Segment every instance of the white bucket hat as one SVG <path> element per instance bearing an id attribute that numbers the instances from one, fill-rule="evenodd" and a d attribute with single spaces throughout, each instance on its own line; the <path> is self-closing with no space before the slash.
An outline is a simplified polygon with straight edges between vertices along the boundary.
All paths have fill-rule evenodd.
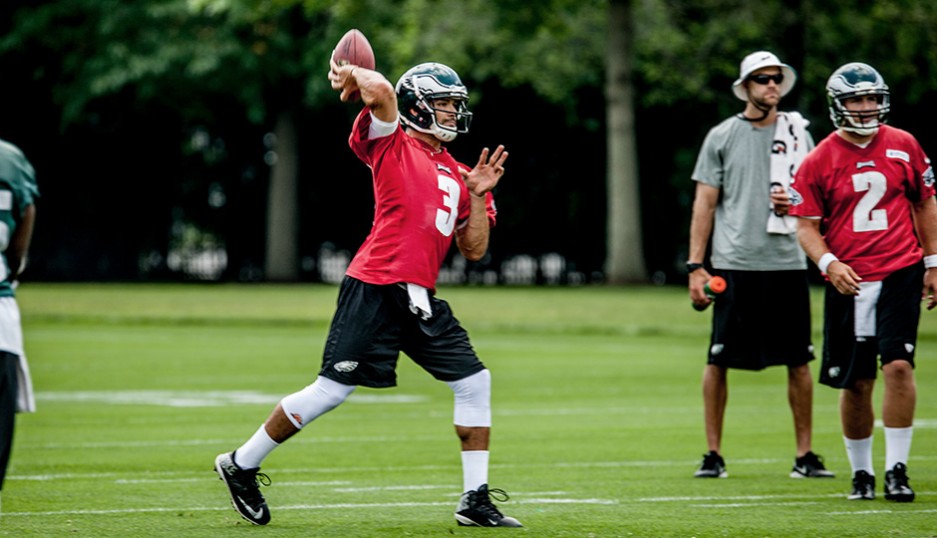
<path id="1" fill-rule="evenodd" d="M 765 51 L 759 51 L 748 55 L 742 61 L 740 65 L 740 76 L 732 85 L 733 91 L 737 98 L 743 101 L 748 101 L 748 96 L 747 91 L 743 84 L 752 73 L 760 69 L 767 67 L 779 67 L 784 75 L 784 79 L 779 86 L 780 94 L 783 98 L 792 89 L 796 81 L 797 77 L 796 73 L 792 67 L 781 62 L 775 54 Z"/>

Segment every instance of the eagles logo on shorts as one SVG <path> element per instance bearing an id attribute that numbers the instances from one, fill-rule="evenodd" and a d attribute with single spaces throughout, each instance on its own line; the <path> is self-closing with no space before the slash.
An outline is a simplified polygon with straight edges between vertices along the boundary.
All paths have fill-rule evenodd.
<path id="1" fill-rule="evenodd" d="M 346 373 L 350 372 L 356 369 L 358 365 L 358 361 L 342 361 L 333 365 L 333 367 L 336 371 Z"/>

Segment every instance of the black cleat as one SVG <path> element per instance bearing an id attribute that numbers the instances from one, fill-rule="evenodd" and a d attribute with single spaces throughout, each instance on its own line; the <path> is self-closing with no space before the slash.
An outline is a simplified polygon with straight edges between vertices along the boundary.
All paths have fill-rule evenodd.
<path id="1" fill-rule="evenodd" d="M 264 498 L 259 489 L 259 485 L 269 486 L 271 482 L 267 475 L 259 472 L 259 468 L 247 469 L 242 469 L 233 461 L 234 452 L 217 455 L 215 462 L 215 469 L 221 479 L 228 487 L 232 504 L 237 512 L 246 520 L 256 525 L 266 525 L 270 520 L 270 513 Z"/>
<path id="2" fill-rule="evenodd" d="M 700 468 L 694 473 L 694 477 L 701 478 L 724 478 L 728 477 L 724 460 L 716 451 L 711 451 L 707 454 L 704 454 Z"/>
<path id="3" fill-rule="evenodd" d="M 465 492 L 461 497 L 460 502 L 455 513 L 455 518 L 460 526 L 501 527 L 519 527 L 523 526 L 517 519 L 503 515 L 491 501 L 491 496 L 502 503 L 510 498 L 503 490 L 497 489 L 488 490 L 488 484 L 483 484 L 476 490 Z"/>
<path id="4" fill-rule="evenodd" d="M 912 502 L 915 497 L 914 491 L 910 488 L 906 465 L 902 463 L 897 463 L 892 469 L 886 472 L 884 485 L 885 499 L 900 502 Z"/>
<path id="5" fill-rule="evenodd" d="M 835 474 L 825 468 L 822 458 L 811 451 L 801 457 L 795 459 L 795 463 L 790 474 L 790 478 L 817 478 L 834 477 Z"/>
<path id="6" fill-rule="evenodd" d="M 864 470 L 860 470 L 855 473 L 853 479 L 853 489 L 851 494 L 846 497 L 850 500 L 874 500 L 875 496 L 875 477 Z"/>

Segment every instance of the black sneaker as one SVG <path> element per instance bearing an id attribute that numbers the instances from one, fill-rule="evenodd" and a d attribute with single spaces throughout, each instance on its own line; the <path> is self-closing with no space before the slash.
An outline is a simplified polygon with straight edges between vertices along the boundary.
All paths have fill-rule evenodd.
<path id="1" fill-rule="evenodd" d="M 237 512 L 246 520 L 256 525 L 266 525 L 270 520 L 270 513 L 263 496 L 259 490 L 259 485 L 269 486 L 271 482 L 267 475 L 259 472 L 259 468 L 247 469 L 242 469 L 233 461 L 234 452 L 217 455 L 215 462 L 215 468 L 220 478 L 228 487 L 232 504 Z"/>
<path id="2" fill-rule="evenodd" d="M 465 492 L 461 497 L 455 516 L 456 520 L 460 526 L 505 527 L 522 527 L 523 525 L 515 518 L 504 516 L 491 501 L 491 496 L 502 503 L 510 498 L 502 489 L 488 489 L 488 484 L 483 484 L 476 490 Z"/>
<path id="3" fill-rule="evenodd" d="M 817 478 L 834 477 L 835 474 L 825 468 L 822 458 L 811 451 L 806 453 L 803 457 L 795 458 L 795 463 L 790 474 L 790 478 Z"/>
<path id="4" fill-rule="evenodd" d="M 724 460 L 716 451 L 711 451 L 707 454 L 704 454 L 700 468 L 694 473 L 694 477 L 703 478 L 724 478 L 728 477 Z"/>
<path id="5" fill-rule="evenodd" d="M 850 500 L 874 500 L 875 496 L 875 477 L 864 470 L 860 470 L 855 473 L 853 479 L 853 488 L 852 492 L 847 498 Z"/>
<path id="6" fill-rule="evenodd" d="M 909 480 L 907 476 L 907 467 L 902 463 L 897 463 L 891 470 L 886 472 L 884 489 L 885 493 L 885 499 L 900 502 L 910 502 L 914 500 L 915 494 L 908 484 Z"/>

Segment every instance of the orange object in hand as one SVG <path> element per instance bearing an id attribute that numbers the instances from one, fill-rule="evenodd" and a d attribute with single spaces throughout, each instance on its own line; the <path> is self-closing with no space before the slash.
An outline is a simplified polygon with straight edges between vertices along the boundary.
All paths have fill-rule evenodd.
<path id="1" fill-rule="evenodd" d="M 704 285 L 704 292 L 710 299 L 715 300 L 719 294 L 723 293 L 727 289 L 727 284 L 724 278 L 720 276 L 714 276 Z M 698 311 L 703 311 L 709 306 L 709 302 L 705 305 L 699 305 L 695 303 L 692 303 L 694 309 Z"/>

